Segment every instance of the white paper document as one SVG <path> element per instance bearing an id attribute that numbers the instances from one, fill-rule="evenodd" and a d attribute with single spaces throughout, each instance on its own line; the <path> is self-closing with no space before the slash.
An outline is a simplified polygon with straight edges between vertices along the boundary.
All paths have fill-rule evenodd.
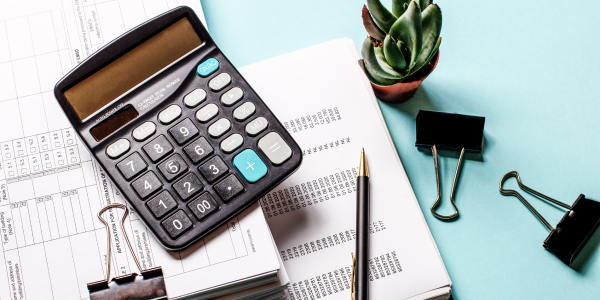
<path id="1" fill-rule="evenodd" d="M 95 214 L 108 203 L 125 203 L 73 130 L 53 96 L 54 85 L 61 77 L 103 45 L 142 22 L 179 5 L 189 5 L 204 20 L 199 0 L 68 0 L 60 1 L 0 1 L 0 234 L 1 238 L 0 273 L 0 299 L 85 299 L 89 297 L 87 283 L 104 279 L 106 270 L 106 229 Z M 265 219 L 259 206 L 255 205 L 184 252 L 167 252 L 158 243 L 134 213 L 126 220 L 126 229 L 143 268 L 162 266 L 169 296 L 173 299 L 227 283 L 272 274 L 279 269 L 279 263 Z M 113 233 L 112 277 L 138 271 L 119 229 Z M 123 211 L 113 210 L 104 215 L 113 229 L 117 228 Z"/>
<path id="2" fill-rule="evenodd" d="M 290 279 L 289 293 L 292 300 L 324 298 L 350 300 L 351 253 L 355 249 L 356 177 L 361 147 L 365 149 L 369 167 L 371 200 L 370 271 L 370 299 L 427 299 L 438 296 L 449 297 L 451 282 L 388 132 L 374 95 L 357 62 L 359 57 L 354 43 L 348 39 L 340 39 L 245 67 L 239 70 L 288 130 L 303 150 L 303 162 L 301 168 L 288 179 L 260 200 L 264 212 Z"/>

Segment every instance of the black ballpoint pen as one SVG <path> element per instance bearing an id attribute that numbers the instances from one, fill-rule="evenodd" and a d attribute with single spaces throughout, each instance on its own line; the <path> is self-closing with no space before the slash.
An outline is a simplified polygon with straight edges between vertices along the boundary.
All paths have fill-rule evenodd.
<path id="1" fill-rule="evenodd" d="M 355 259 L 353 255 L 353 269 L 352 296 L 353 300 L 364 300 L 368 299 L 368 270 L 369 264 L 368 260 L 369 244 L 369 177 L 366 157 L 363 149 L 361 153 L 357 177 L 357 191 L 356 240 Z"/>

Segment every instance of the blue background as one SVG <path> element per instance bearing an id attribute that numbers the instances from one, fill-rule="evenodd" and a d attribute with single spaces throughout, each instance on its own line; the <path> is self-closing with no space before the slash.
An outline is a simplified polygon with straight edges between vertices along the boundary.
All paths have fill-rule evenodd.
<path id="1" fill-rule="evenodd" d="M 583 192 L 588 198 L 600 200 L 600 172 L 598 159 L 600 118 L 600 106 L 597 94 L 600 64 L 597 53 L 600 37 L 597 31 L 600 25 L 600 1 L 457 1 L 439 0 L 443 14 L 442 41 L 438 68 L 426 79 L 414 98 L 403 104 L 380 104 L 400 156 L 454 285 L 454 299 L 597 299 L 600 291 L 599 253 L 600 233 L 594 235 L 572 269 L 567 267 L 541 246 L 549 232 L 517 198 L 501 196 L 498 191 L 499 180 L 507 171 L 517 170 L 525 184 L 570 205 Z M 366 36 L 360 16 L 364 0 L 343 0 L 263 1 L 201 0 L 210 32 L 227 57 L 238 67 L 338 38 L 351 37 L 358 46 Z M 461 215 L 455 222 L 442 222 L 431 215 L 429 208 L 436 196 L 435 176 L 431 152 L 415 149 L 415 118 L 419 108 L 482 116 L 486 117 L 484 151 L 482 157 L 470 157 L 464 163 L 456 199 Z M 458 154 L 443 152 L 440 159 L 443 181 L 443 213 L 450 214 L 449 195 Z M 540 211 L 553 226 L 561 219 L 565 211 L 526 194 L 526 198 Z M 511 179 L 506 186 L 516 188 L 515 180 Z M 310 65 L 317 72 L 328 72 Z M 382 0 L 389 8 L 390 0 Z"/>

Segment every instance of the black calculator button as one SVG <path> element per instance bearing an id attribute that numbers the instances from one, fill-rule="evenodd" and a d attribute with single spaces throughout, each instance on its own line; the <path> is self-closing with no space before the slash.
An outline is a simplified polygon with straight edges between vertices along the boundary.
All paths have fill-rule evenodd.
<path id="1" fill-rule="evenodd" d="M 192 122 L 189 118 L 187 118 L 176 125 L 169 130 L 169 132 L 176 141 L 180 145 L 185 143 L 195 137 L 199 132 L 196 126 Z"/>
<path id="2" fill-rule="evenodd" d="M 182 199 L 186 201 L 199 192 L 203 190 L 204 187 L 197 176 L 193 173 L 189 173 L 185 177 L 173 184 L 173 188 Z"/>
<path id="3" fill-rule="evenodd" d="M 153 162 L 157 162 L 159 160 L 172 152 L 173 148 L 171 144 L 164 135 L 160 135 L 160 136 L 156 138 L 149 143 L 144 146 L 143 147 L 144 152 L 148 155 Z"/>
<path id="4" fill-rule="evenodd" d="M 150 171 L 135 181 L 131 184 L 133 188 L 139 196 L 140 198 L 144 199 L 146 198 L 155 192 L 161 189 L 162 185 L 161 181 L 158 178 L 154 172 Z"/>
<path id="5" fill-rule="evenodd" d="M 209 86 L 212 91 L 217 92 L 221 91 L 231 83 L 232 79 L 230 75 L 226 73 L 221 73 L 209 81 Z"/>
<path id="6" fill-rule="evenodd" d="M 222 118 L 217 121 L 208 127 L 208 132 L 211 137 L 216 138 L 220 137 L 221 136 L 231 129 L 231 123 L 228 119 L 224 118 Z"/>
<path id="7" fill-rule="evenodd" d="M 130 150 L 131 144 L 128 139 L 124 139 L 122 138 L 111 144 L 107 147 L 106 152 L 106 153 L 110 158 L 115 159 L 119 157 L 124 154 Z"/>
<path id="8" fill-rule="evenodd" d="M 250 117 L 252 115 L 253 115 L 256 109 L 255 105 L 251 102 L 245 102 L 245 103 L 235 109 L 233 113 L 235 120 L 239 121 L 243 121 Z"/>
<path id="9" fill-rule="evenodd" d="M 175 120 L 180 117 L 182 113 L 182 108 L 177 105 L 173 104 L 168 107 L 159 113 L 158 118 L 161 123 L 166 125 L 171 123 Z"/>
<path id="10" fill-rule="evenodd" d="M 214 187 L 214 189 L 225 202 L 228 202 L 236 196 L 244 191 L 244 187 L 240 182 L 235 175 L 231 174 L 231 175 L 227 176 L 224 180 L 218 183 Z"/>
<path id="11" fill-rule="evenodd" d="M 218 156 L 215 156 L 205 163 L 199 166 L 198 168 L 201 173 L 208 182 L 213 182 L 224 174 L 226 174 L 229 169 L 222 159 Z"/>
<path id="12" fill-rule="evenodd" d="M 206 140 L 204 137 L 200 137 L 200 138 L 193 142 L 189 145 L 184 148 L 184 151 L 189 158 L 195 164 L 199 162 L 210 155 L 215 151 Z"/>
<path id="13" fill-rule="evenodd" d="M 149 137 L 153 135 L 156 131 L 156 125 L 152 122 L 147 121 L 149 122 L 145 122 L 132 131 L 132 135 L 135 140 L 139 142 L 146 140 Z"/>
<path id="14" fill-rule="evenodd" d="M 207 97 L 207 94 L 205 90 L 201 89 L 196 89 L 193 91 L 185 96 L 183 101 L 186 106 L 190 108 L 193 108 L 197 106 L 201 103 L 205 101 Z"/>
<path id="15" fill-rule="evenodd" d="M 268 122 L 266 118 L 262 117 L 258 117 L 247 124 L 245 128 L 246 132 L 251 136 L 255 136 L 259 134 L 264 131 L 267 127 L 268 126 Z"/>
<path id="16" fill-rule="evenodd" d="M 163 227 L 172 238 L 176 238 L 177 237 L 192 227 L 192 222 L 188 216 L 187 216 L 183 210 L 179 210 L 162 222 L 161 223 Z"/>
<path id="17" fill-rule="evenodd" d="M 239 87 L 235 87 L 224 93 L 221 97 L 221 103 L 226 106 L 231 106 L 233 105 L 243 98 L 244 94 L 244 92 Z"/>
<path id="18" fill-rule="evenodd" d="M 199 122 L 204 123 L 208 122 L 212 119 L 218 114 L 219 110 L 218 106 L 214 104 L 211 103 L 206 105 L 196 112 L 196 118 Z"/>
<path id="19" fill-rule="evenodd" d="M 167 159 L 162 163 L 158 165 L 158 169 L 167 180 L 167 181 L 171 181 L 188 170 L 188 166 L 179 154 L 175 154 Z"/>
<path id="20" fill-rule="evenodd" d="M 129 180 L 147 169 L 147 165 L 139 153 L 136 152 L 117 164 L 117 167 L 125 179 Z"/>
<path id="21" fill-rule="evenodd" d="M 147 202 L 147 206 L 152 213 L 155 217 L 160 219 L 175 208 L 177 207 L 177 203 L 172 196 L 168 191 L 163 191 L 155 197 Z"/>
<path id="22" fill-rule="evenodd" d="M 218 209 L 218 205 L 210 193 L 206 192 L 188 204 L 188 207 L 196 217 L 200 221 L 201 221 L 213 212 Z"/>

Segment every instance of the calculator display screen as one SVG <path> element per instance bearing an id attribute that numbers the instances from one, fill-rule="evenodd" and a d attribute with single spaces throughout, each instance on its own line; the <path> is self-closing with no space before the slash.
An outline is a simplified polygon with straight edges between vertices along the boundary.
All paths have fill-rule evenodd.
<path id="1" fill-rule="evenodd" d="M 80 119 L 84 120 L 150 77 L 202 44 L 202 41 L 187 18 L 182 18 L 142 43 L 74 86 L 64 92 L 65 97 L 71 105 Z"/>

